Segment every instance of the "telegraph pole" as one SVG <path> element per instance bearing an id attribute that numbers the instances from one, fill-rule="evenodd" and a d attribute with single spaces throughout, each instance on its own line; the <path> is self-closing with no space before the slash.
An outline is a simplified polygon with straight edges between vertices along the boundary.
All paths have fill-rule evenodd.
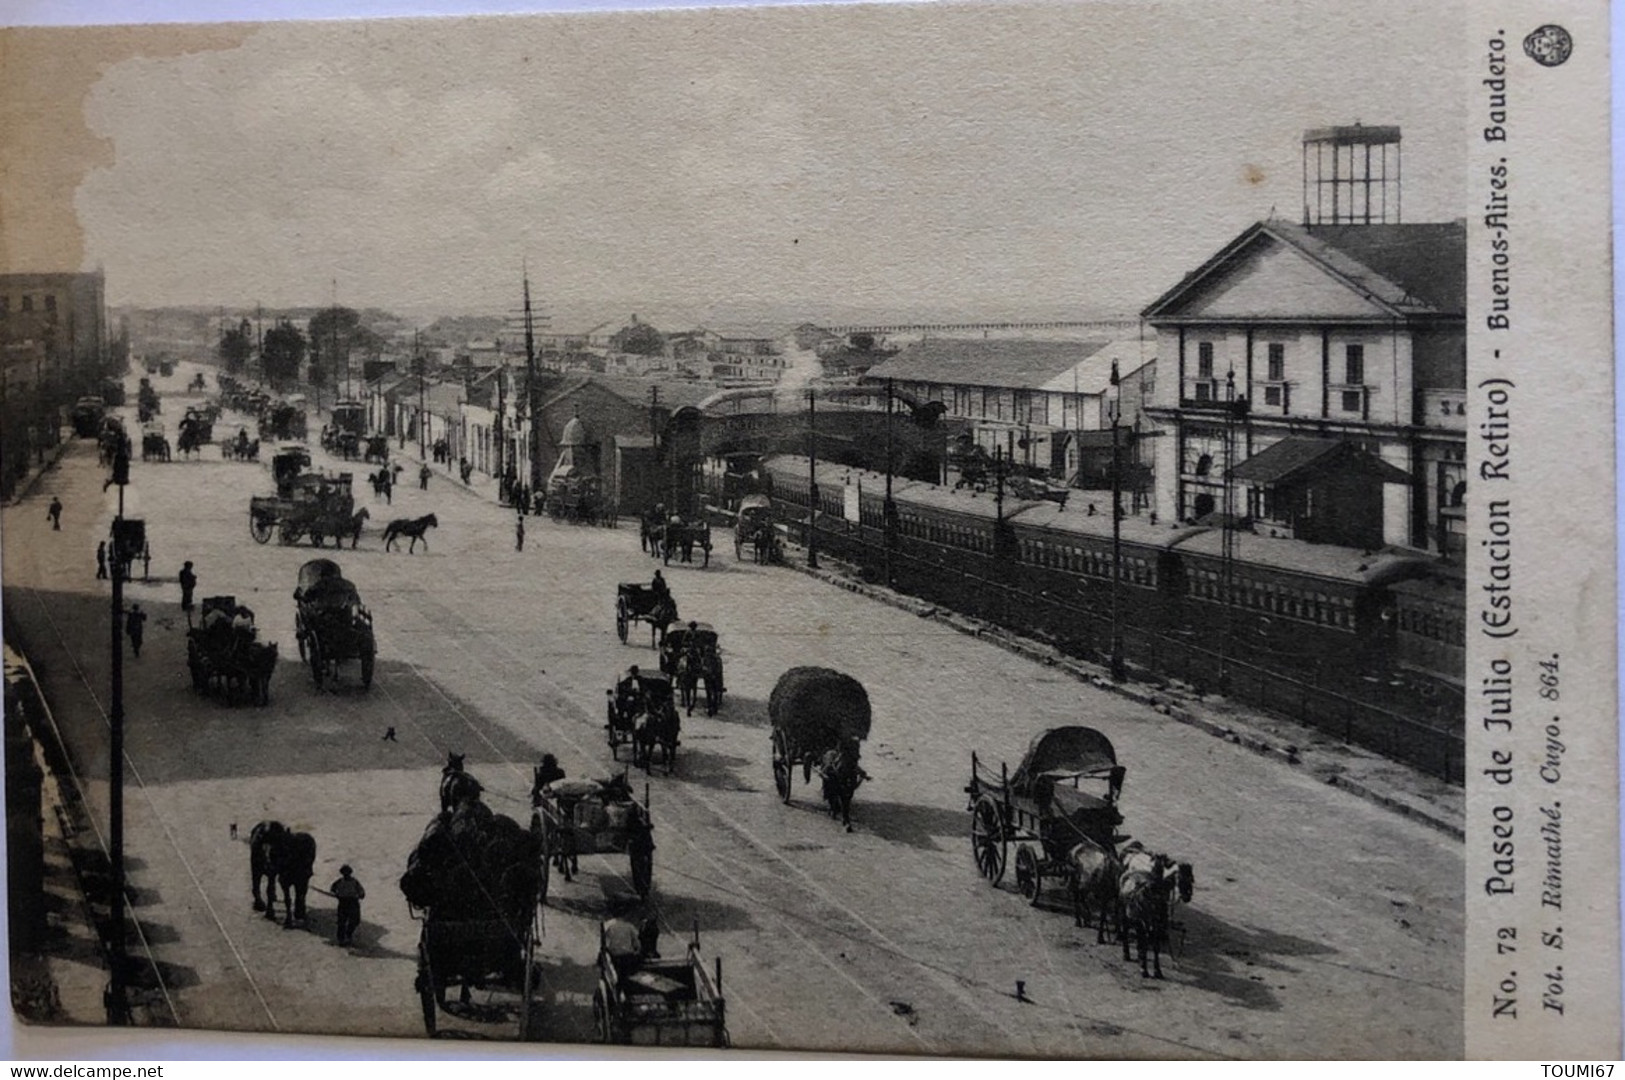
<path id="1" fill-rule="evenodd" d="M 894 585 L 893 554 L 895 533 L 896 509 L 893 498 L 894 444 L 894 379 L 888 378 L 886 383 L 887 399 L 887 438 L 885 492 L 883 507 L 883 529 L 885 578 L 888 589 Z"/>
<path id="2" fill-rule="evenodd" d="M 540 439 L 540 419 L 537 414 L 536 385 L 536 362 L 534 338 L 534 325 L 527 272 L 523 281 L 524 317 L 527 370 L 526 402 L 530 426 L 528 438 L 528 445 L 530 480 L 529 491 L 533 500 L 536 492 L 542 489 L 543 481 L 541 470 Z"/>
<path id="3" fill-rule="evenodd" d="M 414 350 L 419 386 L 419 409 L 417 424 L 419 430 L 420 458 L 426 458 L 427 453 L 426 444 L 427 417 L 426 410 L 426 378 L 427 368 L 426 359 L 423 355 L 418 331 L 414 329 Z"/>
<path id="4" fill-rule="evenodd" d="M 1111 368 L 1108 406 L 1111 423 L 1112 453 L 1112 507 L 1113 569 L 1111 603 L 1112 617 L 1110 663 L 1111 678 L 1121 683 L 1126 677 L 1123 653 L 1120 614 L 1121 559 L 1121 526 L 1122 522 L 1120 454 L 1119 445 L 1121 405 L 1120 400 L 1120 380 L 1118 362 L 1114 357 Z"/>
<path id="5" fill-rule="evenodd" d="M 816 401 L 815 392 L 810 386 L 807 391 L 809 411 L 808 444 L 809 468 L 809 505 L 807 539 L 808 551 L 808 568 L 818 569 L 817 549 L 816 520 L 818 508 L 818 490 L 816 478 Z"/>
<path id="6" fill-rule="evenodd" d="M 124 1026 L 131 1022 L 126 984 L 127 964 L 125 933 L 125 892 L 123 776 L 124 768 L 123 637 L 123 581 L 128 569 L 123 543 L 124 488 L 128 482 L 129 457 L 122 447 L 115 454 L 110 484 L 118 486 L 118 508 L 113 528 L 110 627 L 111 664 L 110 689 L 109 835 L 112 890 L 110 901 L 111 956 L 111 977 L 104 1004 L 109 1026 Z"/>

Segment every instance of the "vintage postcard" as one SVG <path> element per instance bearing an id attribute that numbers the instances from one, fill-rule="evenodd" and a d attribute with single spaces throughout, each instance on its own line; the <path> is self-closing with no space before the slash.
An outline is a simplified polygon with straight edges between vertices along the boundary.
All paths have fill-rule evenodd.
<path id="1" fill-rule="evenodd" d="M 469 1039 L 579 1055 L 652 1047 L 1041 1058 L 1613 1058 L 1621 1056 L 1608 12 L 1602 3 L 1208 0 L 732 8 L 490 17 L 0 29 L 0 417 L 10 978 L 16 1055 L 164 1054 L 178 1043 L 274 1056 L 324 1034 L 337 1054 Z"/>

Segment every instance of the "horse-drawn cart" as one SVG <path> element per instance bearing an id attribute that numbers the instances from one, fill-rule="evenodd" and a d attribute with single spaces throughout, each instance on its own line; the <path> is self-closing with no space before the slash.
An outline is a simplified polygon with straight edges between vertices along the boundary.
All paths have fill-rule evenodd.
<path id="1" fill-rule="evenodd" d="M 1015 869 L 1018 889 L 1027 900 L 1036 902 L 1046 877 L 1065 877 L 1073 873 L 1069 853 L 1085 839 L 1112 853 L 1123 838 L 1115 832 L 1124 819 L 1118 809 L 1126 769 L 1118 764 L 1111 742 L 1097 730 L 1079 725 L 1052 728 L 1035 737 L 1013 776 L 1002 762 L 997 775 L 972 752 L 972 777 L 966 788 L 972 815 L 971 846 L 978 870 L 991 884 L 998 885 L 1006 870 L 1009 845 L 1016 845 Z"/>
<path id="2" fill-rule="evenodd" d="M 741 498 L 735 525 L 735 559 L 742 559 L 746 548 L 750 549 L 756 563 L 778 563 L 783 561 L 783 547 L 777 531 L 773 507 L 767 495 L 753 494 Z"/>
<path id="3" fill-rule="evenodd" d="M 656 635 L 670 622 L 678 617 L 676 604 L 669 594 L 662 594 L 649 585 L 638 583 L 620 583 L 617 588 L 616 611 L 616 627 L 619 638 L 624 644 L 627 640 L 630 624 L 638 621 L 647 622 L 651 628 L 651 647 L 655 642 Z"/>
<path id="4" fill-rule="evenodd" d="M 250 532 L 257 543 L 265 544 L 275 532 L 281 544 L 290 545 L 307 536 L 314 546 L 321 547 L 328 537 L 338 544 L 341 537 L 355 534 L 358 529 L 352 489 L 353 475 L 343 472 L 335 476 L 301 472 L 279 483 L 279 494 L 272 496 L 252 496 L 250 508 Z"/>
<path id="5" fill-rule="evenodd" d="M 536 834 L 505 815 L 494 814 L 476 799 L 433 819 L 412 854 L 400 883 L 412 916 L 421 921 L 415 986 L 420 998 L 425 1029 L 432 1038 L 440 1028 L 441 1014 L 482 1025 L 511 1024 L 521 1040 L 539 1038 L 536 947 L 540 934 L 538 914 L 542 884 Z M 458 1000 L 448 1002 L 448 989 L 458 988 Z M 458 1027 L 457 1034 L 475 1034 L 479 1031 Z"/>
<path id="6" fill-rule="evenodd" d="M 376 648 L 371 614 L 361 603 L 354 584 L 345 579 L 337 564 L 327 558 L 306 562 L 299 571 L 294 597 L 296 601 L 296 634 L 301 660 L 308 660 L 316 687 L 320 688 L 325 678 L 337 678 L 339 664 L 352 659 L 359 660 L 362 688 L 369 688 L 373 679 Z"/>
<path id="7" fill-rule="evenodd" d="M 674 515 L 668 519 L 660 540 L 661 556 L 664 564 L 669 565 L 676 554 L 682 563 L 692 563 L 695 548 L 700 547 L 702 555 L 702 567 L 708 567 L 712 544 L 709 521 L 702 517 L 687 518 Z"/>
<path id="8" fill-rule="evenodd" d="M 869 735 L 872 713 L 866 691 L 856 679 L 831 669 L 814 667 L 795 667 L 781 676 L 770 695 L 768 709 L 771 726 L 772 768 L 776 790 L 785 803 L 790 802 L 793 770 L 801 765 L 805 783 L 809 783 L 815 767 L 823 777 L 823 794 L 832 814 L 838 813 L 848 825 L 851 798 L 864 776 L 859 764 L 859 743 Z"/>
<path id="9" fill-rule="evenodd" d="M 202 694 L 216 686 L 229 702 L 244 694 L 252 704 L 267 705 L 269 701 L 269 683 L 277 661 L 277 645 L 257 642 L 257 632 L 251 624 L 238 621 L 239 608 L 233 595 L 202 598 L 200 625 L 187 630 L 187 663 L 194 689 Z"/>
<path id="10" fill-rule="evenodd" d="M 538 903 L 545 903 L 551 870 L 558 870 L 568 882 L 578 871 L 577 858 L 582 855 L 627 854 L 631 883 L 638 897 L 646 899 L 652 887 L 653 841 L 647 784 L 643 802 L 637 801 L 624 775 L 606 780 L 559 780 L 533 793 L 532 832 L 541 839 L 541 879 Z"/>
<path id="11" fill-rule="evenodd" d="M 718 957 L 712 970 L 707 967 L 701 955 L 697 929 L 682 958 L 665 959 L 639 959 L 629 962 L 613 953 L 606 927 L 601 924 L 599 959 L 599 987 L 593 999 L 595 1025 L 601 1042 L 618 1044 L 723 1048 L 729 1045 L 722 986 L 721 961 Z"/>
<path id="12" fill-rule="evenodd" d="M 618 747 L 629 742 L 633 750 L 633 764 L 650 771 L 654 746 L 661 747 L 667 774 L 671 773 L 679 740 L 681 722 L 674 699 L 673 680 L 666 674 L 639 673 L 636 677 L 628 676 L 607 693 L 607 739 L 614 758 L 618 761 Z"/>

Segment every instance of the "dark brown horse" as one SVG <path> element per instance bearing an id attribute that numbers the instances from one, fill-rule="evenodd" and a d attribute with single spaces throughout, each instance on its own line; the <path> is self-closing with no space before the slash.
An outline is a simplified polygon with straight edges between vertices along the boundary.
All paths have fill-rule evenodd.
<path id="1" fill-rule="evenodd" d="M 855 792 L 867 775 L 860 767 L 858 743 L 854 740 L 843 740 L 838 746 L 826 752 L 819 768 L 822 785 L 822 795 L 828 806 L 831 817 L 839 817 L 848 832 L 853 831 L 850 819 L 850 806 Z"/>
<path id="2" fill-rule="evenodd" d="M 463 803 L 479 800 L 483 792 L 483 785 L 463 769 L 466 754 L 448 753 L 448 760 L 443 769 L 439 790 L 442 812 L 450 812 Z"/>
<path id="3" fill-rule="evenodd" d="M 393 544 L 397 539 L 405 537 L 410 539 L 409 554 L 415 552 L 416 542 L 423 541 L 427 551 L 426 531 L 430 528 L 438 527 L 437 517 L 432 513 L 416 519 L 395 519 L 389 522 L 384 531 L 383 537 L 385 551 L 393 550 Z"/>
<path id="4" fill-rule="evenodd" d="M 279 821 L 261 821 L 250 832 L 251 883 L 254 911 L 264 911 L 267 919 L 275 920 L 276 889 L 280 886 L 283 893 L 285 918 L 283 927 L 291 929 L 295 921 L 307 921 L 306 898 L 309 882 L 313 874 L 317 848 L 314 838 L 308 833 L 291 831 Z M 262 877 L 267 885 L 261 901 L 260 884 Z"/>

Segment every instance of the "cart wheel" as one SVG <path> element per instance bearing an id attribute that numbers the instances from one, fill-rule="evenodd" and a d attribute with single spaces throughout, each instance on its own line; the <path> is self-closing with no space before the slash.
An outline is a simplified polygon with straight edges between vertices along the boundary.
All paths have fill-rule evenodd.
<path id="1" fill-rule="evenodd" d="M 375 654 L 369 652 L 362 655 L 360 659 L 362 684 L 364 689 L 370 688 L 373 680 L 375 660 Z"/>
<path id="2" fill-rule="evenodd" d="M 778 794 L 785 803 L 789 803 L 792 789 L 791 763 L 783 734 L 776 730 L 772 734 L 772 766 L 775 784 Z"/>
<path id="3" fill-rule="evenodd" d="M 256 542 L 263 545 L 269 541 L 273 532 L 273 520 L 259 516 L 251 515 L 250 522 L 251 535 Z"/>
<path id="4" fill-rule="evenodd" d="M 971 832 L 973 854 L 980 874 L 995 887 L 1002 879 L 1006 864 L 1006 850 L 1002 815 L 998 805 L 991 797 L 985 796 L 978 800 L 974 808 Z"/>
<path id="5" fill-rule="evenodd" d="M 1023 843 L 1017 848 L 1015 864 L 1016 880 L 1018 891 L 1031 904 L 1036 906 L 1042 887 L 1042 877 L 1039 871 L 1038 861 L 1031 847 Z"/>
<path id="6" fill-rule="evenodd" d="M 432 971 L 427 952 L 424 946 L 421 942 L 419 948 L 419 961 L 416 985 L 420 998 L 426 1032 L 431 1039 L 436 1036 L 436 997 L 434 989 Z"/>
<path id="7" fill-rule="evenodd" d="M 309 644 L 309 662 L 313 677 L 315 687 L 319 690 L 322 685 L 324 672 L 325 658 L 317 640 L 313 637 Z"/>
<path id="8" fill-rule="evenodd" d="M 653 844 L 640 844 L 635 846 L 630 855 L 630 869 L 634 891 L 640 899 L 647 899 L 652 887 L 652 874 Z"/>
<path id="9" fill-rule="evenodd" d="M 626 643 L 628 637 L 629 615 L 626 602 L 623 598 L 617 600 L 616 615 L 616 627 L 618 635 L 622 643 Z"/>
<path id="10" fill-rule="evenodd" d="M 601 987 L 593 993 L 593 1012 L 594 1024 L 599 1042 L 607 1044 L 612 1041 L 607 1007 Z"/>

